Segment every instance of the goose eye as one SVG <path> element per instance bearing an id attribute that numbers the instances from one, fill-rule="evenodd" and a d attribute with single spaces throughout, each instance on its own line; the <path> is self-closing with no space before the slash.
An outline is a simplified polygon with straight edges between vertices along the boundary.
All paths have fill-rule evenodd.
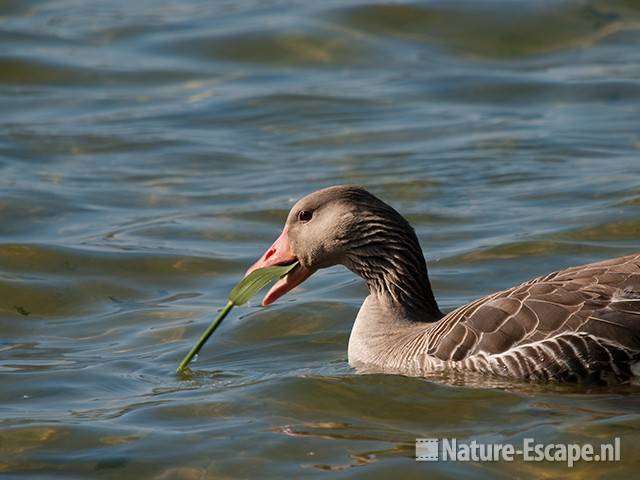
<path id="1" fill-rule="evenodd" d="M 299 221 L 306 222 L 312 219 L 312 212 L 308 210 L 301 210 L 300 212 L 299 210 L 297 217 Z"/>

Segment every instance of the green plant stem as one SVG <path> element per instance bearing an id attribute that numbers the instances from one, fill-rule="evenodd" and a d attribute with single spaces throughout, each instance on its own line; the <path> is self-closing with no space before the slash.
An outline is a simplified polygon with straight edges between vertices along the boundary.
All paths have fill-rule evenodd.
<path id="1" fill-rule="evenodd" d="M 235 303 L 229 301 L 216 318 L 202 335 L 196 344 L 184 358 L 177 369 L 178 373 L 184 370 L 189 364 L 195 355 L 197 355 L 200 350 L 222 321 L 227 315 L 233 307 Z"/>

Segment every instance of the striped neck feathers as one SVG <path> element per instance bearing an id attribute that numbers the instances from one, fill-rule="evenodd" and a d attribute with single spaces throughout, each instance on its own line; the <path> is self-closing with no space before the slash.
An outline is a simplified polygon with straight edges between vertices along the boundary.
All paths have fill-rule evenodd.
<path id="1" fill-rule="evenodd" d="M 370 295 L 374 296 L 407 319 L 420 322 L 429 322 L 439 320 L 443 315 L 439 309 L 431 288 L 426 263 L 415 232 L 408 222 L 394 209 L 366 192 L 362 192 L 367 198 L 350 198 L 351 202 L 356 204 L 358 221 L 354 222 L 351 229 L 340 239 L 345 245 L 344 265 L 367 281 Z"/>

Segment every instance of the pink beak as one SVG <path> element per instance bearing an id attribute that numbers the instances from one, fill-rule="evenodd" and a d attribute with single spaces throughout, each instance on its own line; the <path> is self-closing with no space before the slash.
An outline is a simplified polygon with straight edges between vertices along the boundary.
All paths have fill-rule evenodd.
<path id="1" fill-rule="evenodd" d="M 290 264 L 298 260 L 292 252 L 291 246 L 288 235 L 288 229 L 286 226 L 281 234 L 263 256 L 248 269 L 245 275 L 247 275 L 256 269 L 265 267 Z M 269 305 L 277 299 L 300 284 L 315 272 L 313 270 L 307 269 L 302 264 L 298 264 L 291 272 L 274 284 L 265 296 L 262 302 L 263 307 Z"/>

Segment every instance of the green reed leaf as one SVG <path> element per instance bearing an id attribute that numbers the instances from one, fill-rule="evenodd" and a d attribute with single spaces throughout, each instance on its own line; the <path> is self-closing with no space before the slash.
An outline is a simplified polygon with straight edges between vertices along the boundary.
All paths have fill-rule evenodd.
<path id="1" fill-rule="evenodd" d="M 233 288 L 228 298 L 235 305 L 240 306 L 244 304 L 267 285 L 273 281 L 282 278 L 292 270 L 298 263 L 298 261 L 291 265 L 266 267 L 254 271 L 246 277 Z"/>
<path id="2" fill-rule="evenodd" d="M 241 280 L 232 290 L 229 295 L 227 304 L 218 315 L 201 336 L 198 341 L 181 362 L 177 369 L 177 373 L 182 372 L 201 349 L 209 338 L 223 321 L 233 307 L 243 305 L 251 298 L 266 286 L 273 281 L 281 278 L 288 274 L 299 263 L 296 262 L 290 265 L 267 267 L 258 269 L 252 272 Z"/>

